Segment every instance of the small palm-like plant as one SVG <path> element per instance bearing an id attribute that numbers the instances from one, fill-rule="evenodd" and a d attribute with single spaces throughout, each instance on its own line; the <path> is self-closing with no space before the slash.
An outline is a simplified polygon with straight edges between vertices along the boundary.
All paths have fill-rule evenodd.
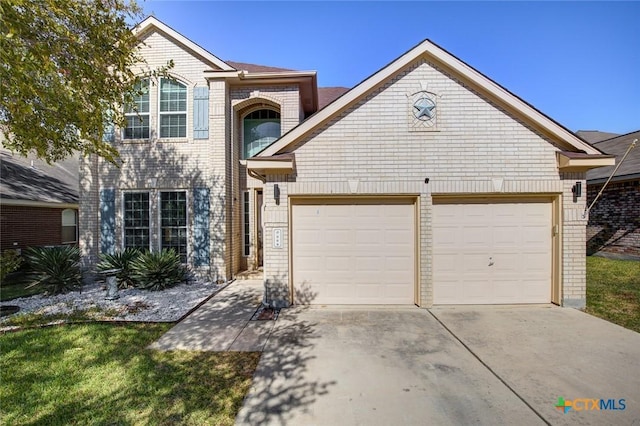
<path id="1" fill-rule="evenodd" d="M 104 271 L 114 269 L 118 269 L 121 271 L 116 274 L 117 286 L 122 289 L 135 286 L 135 282 L 132 275 L 131 264 L 141 253 L 137 248 L 126 248 L 125 250 L 117 252 L 113 254 L 100 254 L 100 261 L 97 265 L 98 271 Z"/>
<path id="2" fill-rule="evenodd" d="M 187 280 L 187 268 L 181 263 L 180 256 L 173 250 L 163 250 L 159 252 L 142 252 L 136 259 L 131 262 L 131 274 L 138 288 L 153 290 L 161 290 Z"/>
<path id="3" fill-rule="evenodd" d="M 28 266 L 28 271 L 29 287 L 38 286 L 44 287 L 49 294 L 56 294 L 66 292 L 81 286 L 82 277 L 80 267 L 80 253 L 78 248 L 74 246 L 60 246 L 62 247 L 41 248 L 43 247 L 31 248 L 26 251 L 25 256 Z"/>

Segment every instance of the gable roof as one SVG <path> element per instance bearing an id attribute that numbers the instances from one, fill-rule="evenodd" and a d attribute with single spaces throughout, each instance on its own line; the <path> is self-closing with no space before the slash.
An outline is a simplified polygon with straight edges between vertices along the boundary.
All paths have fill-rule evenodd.
<path id="1" fill-rule="evenodd" d="M 133 28 L 132 32 L 139 38 L 154 30 L 154 29 L 163 33 L 174 40 L 188 50 L 200 57 L 206 62 L 223 71 L 233 71 L 234 68 L 211 53 L 156 18 L 152 16 L 146 18 Z"/>
<path id="2" fill-rule="evenodd" d="M 636 147 L 631 150 L 625 160 L 620 166 L 613 177 L 612 181 L 618 181 L 634 179 L 640 179 L 640 130 L 598 142 L 594 144 L 597 148 L 608 154 L 616 155 L 616 164 L 621 160 L 632 142 L 637 139 Z M 588 183 L 598 183 L 606 181 L 616 167 L 609 166 L 591 170 L 587 172 L 587 179 Z"/>
<path id="3" fill-rule="evenodd" d="M 57 205 L 73 207 L 77 207 L 79 196 L 79 159 L 77 155 L 65 159 L 53 164 L 48 164 L 34 156 L 25 157 L 15 154 L 0 145 L 0 197 L 2 204 L 39 205 Z"/>
<path id="4" fill-rule="evenodd" d="M 257 155 L 261 157 L 286 152 L 289 147 L 300 139 L 348 108 L 360 100 L 415 61 L 421 58 L 435 64 L 450 74 L 458 78 L 484 96 L 489 98 L 506 110 L 515 114 L 533 127 L 570 151 L 578 151 L 593 155 L 601 155 L 601 152 L 572 132 L 489 78 L 429 40 L 425 40 L 347 92 L 338 99 L 284 135 L 278 140 Z"/>

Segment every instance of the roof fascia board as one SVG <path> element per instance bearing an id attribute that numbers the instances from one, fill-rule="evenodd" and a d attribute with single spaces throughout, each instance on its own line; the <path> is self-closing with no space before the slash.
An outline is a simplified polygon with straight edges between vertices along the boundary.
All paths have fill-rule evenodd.
<path id="1" fill-rule="evenodd" d="M 640 173 L 634 173 L 636 174 L 631 174 L 616 176 L 613 177 L 610 182 L 622 182 L 629 181 L 640 180 Z M 587 184 L 596 184 L 605 183 L 608 179 L 608 177 L 602 177 L 604 178 L 592 179 L 587 179 Z"/>
<path id="2" fill-rule="evenodd" d="M 351 105 L 385 81 L 421 57 L 436 63 L 464 81 L 469 83 L 485 95 L 498 102 L 535 125 L 546 133 L 556 138 L 573 149 L 595 155 L 603 153 L 593 147 L 519 98 L 451 54 L 426 39 L 421 43 L 343 95 L 334 102 L 283 136 L 273 144 L 257 155 L 261 157 L 273 155 L 282 152 L 291 144 Z"/>
<path id="3" fill-rule="evenodd" d="M 9 206 L 37 207 L 46 208 L 75 209 L 79 209 L 79 204 L 75 203 L 51 202 L 16 199 L 0 198 L 0 205 Z"/>
<path id="4" fill-rule="evenodd" d="M 557 152 L 557 159 L 558 167 L 561 172 L 567 172 L 584 171 L 595 168 L 615 165 L 615 156 L 610 156 L 596 155 L 579 158 L 572 158 L 563 154 L 562 152 Z"/>
<path id="5" fill-rule="evenodd" d="M 149 16 L 133 28 L 132 32 L 139 37 L 154 28 L 164 33 L 174 39 L 185 47 L 203 58 L 220 69 L 227 71 L 235 69 L 208 51 L 189 39 L 178 32 L 152 16 Z"/>

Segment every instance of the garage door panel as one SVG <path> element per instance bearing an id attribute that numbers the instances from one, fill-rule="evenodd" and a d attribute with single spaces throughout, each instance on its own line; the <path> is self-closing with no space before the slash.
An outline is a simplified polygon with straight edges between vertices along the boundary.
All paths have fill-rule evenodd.
<path id="1" fill-rule="evenodd" d="M 433 263 L 434 303 L 446 304 L 459 303 L 546 303 L 550 302 L 551 286 L 551 203 L 530 202 L 496 203 L 487 202 L 486 204 L 468 203 L 435 204 L 433 210 Z"/>
<path id="2" fill-rule="evenodd" d="M 386 204 L 362 203 L 345 201 L 346 205 L 333 203 L 322 205 L 293 204 L 292 209 L 292 243 L 293 284 L 296 289 L 307 288 L 307 292 L 316 295 L 309 303 L 322 304 L 414 304 L 415 270 L 415 208 L 412 202 Z M 301 238 L 311 232 L 321 235 L 311 244 Z"/>

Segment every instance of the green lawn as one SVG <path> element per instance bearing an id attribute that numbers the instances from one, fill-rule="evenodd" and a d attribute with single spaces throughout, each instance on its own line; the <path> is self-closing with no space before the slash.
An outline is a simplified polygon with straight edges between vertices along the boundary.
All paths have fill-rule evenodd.
<path id="1" fill-rule="evenodd" d="M 155 340 L 172 325 L 133 324 L 127 325 L 87 324 L 32 329 L 0 335 L 0 417 L 4 425 L 33 424 L 62 425 L 100 424 L 155 425 L 183 424 L 204 425 L 231 425 L 249 388 L 260 354 L 235 352 L 223 353 L 190 352 L 186 351 L 162 352 L 147 350 L 146 346 Z"/>
<path id="2" fill-rule="evenodd" d="M 615 260 L 592 256 L 587 258 L 587 303 L 586 312 L 640 333 L 640 262 L 634 261 Z"/>

